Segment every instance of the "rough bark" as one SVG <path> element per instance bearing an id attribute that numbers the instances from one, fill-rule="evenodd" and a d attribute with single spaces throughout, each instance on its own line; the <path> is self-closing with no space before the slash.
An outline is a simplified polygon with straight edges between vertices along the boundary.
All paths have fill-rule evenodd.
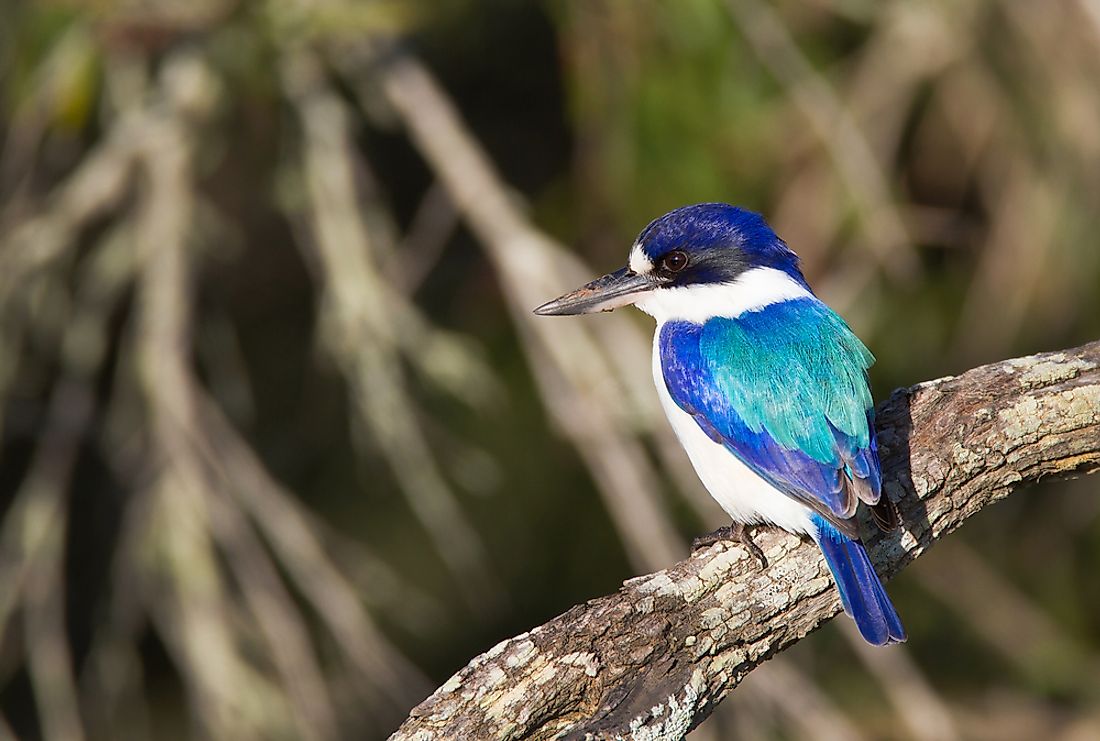
<path id="1" fill-rule="evenodd" d="M 501 643 L 468 664 L 414 710 L 392 739 L 638 738 L 679 739 L 702 720 L 757 665 L 806 636 L 840 611 L 838 597 L 818 548 L 791 535 L 771 529 L 756 536 L 771 565 L 764 570 L 738 545 L 719 543 L 667 569 L 627 581 L 618 592 L 578 605 L 543 625 Z M 897 391 L 878 408 L 878 430 L 886 493 L 898 504 L 903 528 L 867 543 L 881 575 L 892 576 L 982 508 L 1043 477 L 1066 477 L 1100 469 L 1100 341 L 1078 348 L 1005 361 Z"/>

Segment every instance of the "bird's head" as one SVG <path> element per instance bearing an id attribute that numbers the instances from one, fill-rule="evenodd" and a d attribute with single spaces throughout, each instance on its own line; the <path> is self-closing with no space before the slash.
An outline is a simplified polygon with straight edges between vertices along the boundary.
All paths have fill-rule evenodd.
<path id="1" fill-rule="evenodd" d="M 642 231 L 632 247 L 627 266 L 591 282 L 535 309 L 537 315 L 567 315 L 608 311 L 632 303 L 661 321 L 668 319 L 702 320 L 717 315 L 735 316 L 745 310 L 810 293 L 798 266 L 798 259 L 759 214 L 726 204 L 707 203 L 681 207 L 653 221 Z"/>

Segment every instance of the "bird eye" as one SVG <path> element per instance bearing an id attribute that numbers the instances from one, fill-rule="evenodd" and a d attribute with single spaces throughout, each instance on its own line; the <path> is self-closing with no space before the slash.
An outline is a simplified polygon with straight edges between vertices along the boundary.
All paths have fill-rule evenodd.
<path id="1" fill-rule="evenodd" d="M 683 251 L 679 250 L 675 250 L 668 253 L 661 258 L 660 267 L 664 270 L 671 273 L 677 273 L 684 269 L 688 263 L 688 255 Z"/>

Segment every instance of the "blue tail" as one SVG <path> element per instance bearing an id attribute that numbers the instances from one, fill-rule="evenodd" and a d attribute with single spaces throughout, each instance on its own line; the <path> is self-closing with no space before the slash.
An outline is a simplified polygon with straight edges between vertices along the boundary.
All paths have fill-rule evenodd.
<path id="1" fill-rule="evenodd" d="M 821 549 L 838 588 L 844 609 L 855 621 L 860 632 L 866 641 L 874 645 L 883 645 L 905 641 L 907 636 L 894 607 L 877 575 L 861 542 L 849 538 L 819 515 L 813 515 L 812 520 L 817 529 L 816 540 Z"/>

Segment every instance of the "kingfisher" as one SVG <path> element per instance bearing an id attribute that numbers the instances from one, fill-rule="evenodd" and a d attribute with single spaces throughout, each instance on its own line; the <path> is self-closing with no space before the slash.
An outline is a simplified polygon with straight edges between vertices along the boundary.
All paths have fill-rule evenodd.
<path id="1" fill-rule="evenodd" d="M 883 495 L 874 424 L 874 409 L 867 371 L 875 359 L 846 323 L 814 294 L 800 270 L 799 259 L 758 213 L 723 203 L 705 203 L 678 208 L 648 224 L 630 250 L 628 265 L 534 309 L 539 315 L 577 315 L 634 305 L 656 320 L 651 367 L 662 408 L 705 487 L 734 523 L 701 540 L 701 545 L 728 538 L 741 543 L 766 568 L 765 555 L 752 539 L 751 527 L 771 525 L 813 539 L 822 551 L 844 606 L 866 641 L 877 646 L 906 641 L 906 633 L 860 539 L 856 513 L 860 501 L 869 506 L 876 525 L 886 532 L 898 526 L 894 505 Z"/>

